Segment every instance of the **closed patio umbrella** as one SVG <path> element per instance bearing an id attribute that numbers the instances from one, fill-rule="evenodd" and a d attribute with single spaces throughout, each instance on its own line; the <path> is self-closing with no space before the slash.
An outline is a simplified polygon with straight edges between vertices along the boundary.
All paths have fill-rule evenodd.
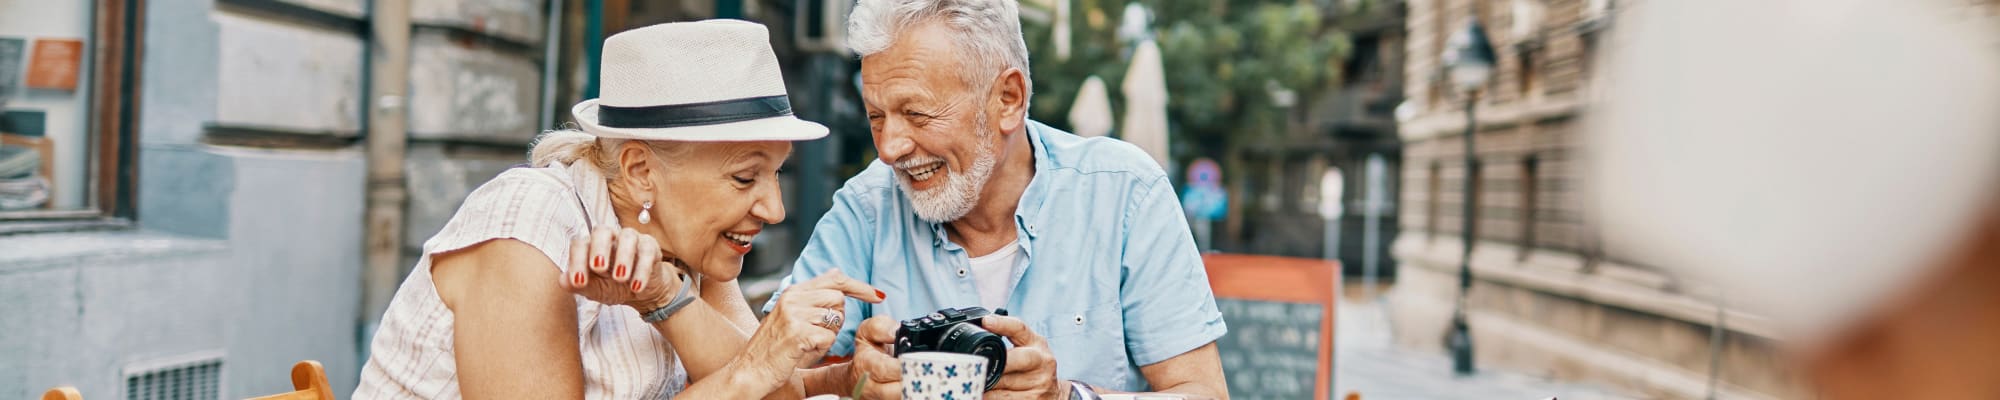
<path id="1" fill-rule="evenodd" d="M 1137 43 L 1122 86 L 1126 104 L 1126 109 L 1122 125 L 1122 140 L 1135 144 L 1150 155 L 1164 168 L 1169 168 L 1169 136 L 1166 112 L 1168 96 L 1159 46 L 1150 38 Z"/>
<path id="2" fill-rule="evenodd" d="M 1082 85 L 1068 115 L 1068 119 L 1073 132 L 1079 136 L 1088 137 L 1104 136 L 1113 130 L 1115 122 L 1106 87 L 1102 79 L 1096 76 L 1089 76 Z"/>

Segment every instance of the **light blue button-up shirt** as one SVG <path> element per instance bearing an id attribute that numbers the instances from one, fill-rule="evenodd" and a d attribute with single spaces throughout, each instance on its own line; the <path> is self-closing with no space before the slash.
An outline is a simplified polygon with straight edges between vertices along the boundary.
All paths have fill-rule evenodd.
<path id="1" fill-rule="evenodd" d="M 1048 340 L 1057 360 L 1058 376 L 1117 390 L 1137 391 L 1151 388 L 1137 369 L 1184 353 L 1217 340 L 1227 331 L 1175 192 L 1161 167 L 1134 145 L 1107 138 L 1083 138 L 1031 121 L 1027 130 L 1037 170 L 1015 210 L 1018 245 L 1028 264 L 1018 272 L 1006 310 Z M 882 315 L 905 321 L 945 308 L 977 306 L 980 302 L 967 251 L 948 239 L 944 225 L 920 220 L 897 184 L 892 169 L 878 160 L 836 192 L 831 209 L 823 216 L 785 283 L 785 287 L 835 269 L 884 291 L 888 301 L 875 305 L 848 299 L 846 321 L 829 355 L 845 356 L 853 353 L 855 329 L 863 319 Z"/>

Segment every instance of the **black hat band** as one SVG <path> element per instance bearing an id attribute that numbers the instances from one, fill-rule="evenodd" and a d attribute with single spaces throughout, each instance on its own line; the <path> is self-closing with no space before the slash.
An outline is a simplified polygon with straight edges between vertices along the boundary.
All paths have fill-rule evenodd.
<path id="1" fill-rule="evenodd" d="M 718 124 L 787 116 L 794 114 L 786 95 L 736 99 L 702 103 L 633 107 L 598 105 L 598 125 L 615 128 L 669 128 Z"/>

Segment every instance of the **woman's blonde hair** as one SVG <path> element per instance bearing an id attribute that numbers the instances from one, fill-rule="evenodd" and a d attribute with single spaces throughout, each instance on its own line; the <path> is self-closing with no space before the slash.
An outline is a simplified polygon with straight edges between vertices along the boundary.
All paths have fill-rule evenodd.
<path id="1" fill-rule="evenodd" d="M 623 174 L 616 157 L 616 150 L 626 139 L 603 139 L 572 128 L 545 131 L 532 144 L 529 157 L 532 166 L 538 167 L 585 162 L 592 167 L 597 168 L 608 181 L 618 179 Z M 686 143 L 660 140 L 643 140 L 645 145 L 668 166 L 674 165 L 687 149 Z"/>

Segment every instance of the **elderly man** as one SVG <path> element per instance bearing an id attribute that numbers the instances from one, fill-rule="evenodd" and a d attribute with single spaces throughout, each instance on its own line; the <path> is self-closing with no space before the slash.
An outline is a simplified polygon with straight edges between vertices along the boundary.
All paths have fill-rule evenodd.
<path id="1" fill-rule="evenodd" d="M 847 393 L 862 383 L 867 397 L 899 397 L 901 368 L 891 354 L 897 322 L 945 309 L 975 306 L 1009 310 L 1012 317 L 987 317 L 985 328 L 1010 340 L 1004 377 L 987 392 L 991 398 L 1084 399 L 1101 392 L 1156 391 L 1226 399 L 1226 387 L 1214 341 L 1227 332 L 1176 197 L 1162 168 L 1135 146 L 1107 138 L 1086 139 L 1028 120 L 1028 57 L 1014 0 L 861 0 L 850 15 L 849 44 L 860 55 L 863 98 L 879 160 L 840 188 L 786 282 L 789 286 L 834 269 L 886 291 L 884 304 L 848 302 L 844 326 L 830 354 L 852 359 L 804 374 L 808 393 Z"/>

